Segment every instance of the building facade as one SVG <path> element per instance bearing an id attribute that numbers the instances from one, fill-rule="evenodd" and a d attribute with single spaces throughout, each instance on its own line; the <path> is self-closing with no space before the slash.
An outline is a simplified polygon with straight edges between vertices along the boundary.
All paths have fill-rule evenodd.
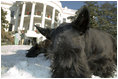
<path id="1" fill-rule="evenodd" d="M 74 16 L 76 11 L 77 10 L 68 9 L 67 7 L 63 8 L 62 7 L 62 3 L 61 5 L 60 1 L 45 1 L 41 0 L 37 1 L 7 1 L 3 0 L 5 1 L 1 1 L 1 6 L 4 10 L 8 12 L 7 16 L 7 20 L 8 20 L 10 24 L 9 27 L 9 31 L 18 31 L 20 33 L 21 30 L 25 30 L 25 34 L 27 37 L 42 38 L 43 36 L 39 33 L 37 31 L 35 27 L 34 26 L 35 24 L 41 26 L 39 27 L 48 28 L 56 28 L 60 24 L 64 22 L 68 22 L 66 23 L 72 22 L 66 17 L 73 16 Z M 8 32 L 8 29 L 7 30 Z"/>

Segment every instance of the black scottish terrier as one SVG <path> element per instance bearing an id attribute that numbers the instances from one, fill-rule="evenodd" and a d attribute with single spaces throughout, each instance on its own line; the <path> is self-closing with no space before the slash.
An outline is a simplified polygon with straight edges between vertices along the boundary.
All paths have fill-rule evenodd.
<path id="1" fill-rule="evenodd" d="M 90 29 L 89 20 L 90 22 L 89 12 L 87 8 L 85 6 L 81 11 L 76 19 L 76 20 L 71 23 L 63 24 L 58 27 L 54 29 L 46 29 L 39 27 L 35 25 L 35 26 L 39 31 L 41 33 L 48 39 L 52 42 L 51 43 L 48 47 L 45 52 L 48 53 L 49 59 L 50 57 L 53 61 L 51 66 L 52 72 L 52 77 L 57 78 L 89 78 L 93 75 L 107 78 L 110 77 L 112 77 L 114 73 L 115 70 L 116 72 L 117 60 L 117 44 L 116 39 L 115 39 L 109 34 L 105 32 L 91 28 Z"/>

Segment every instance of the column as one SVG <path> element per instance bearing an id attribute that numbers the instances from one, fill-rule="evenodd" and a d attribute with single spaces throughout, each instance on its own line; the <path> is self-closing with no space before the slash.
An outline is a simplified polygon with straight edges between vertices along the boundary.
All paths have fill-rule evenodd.
<path id="1" fill-rule="evenodd" d="M 23 28 L 24 17 L 26 5 L 24 1 L 22 8 L 22 10 L 20 22 L 20 30 L 24 29 Z"/>
<path id="2" fill-rule="evenodd" d="M 54 24 L 55 18 L 55 8 L 53 8 L 52 16 L 51 27 L 52 28 L 54 28 Z"/>
<path id="3" fill-rule="evenodd" d="M 44 3 L 43 11 L 42 22 L 42 27 L 43 29 L 45 24 L 45 20 L 46 10 L 46 5 Z"/>
<path id="4" fill-rule="evenodd" d="M 18 25 L 19 13 L 20 7 L 18 6 L 17 5 L 18 9 L 17 7 L 16 18 L 15 23 L 15 27 L 14 31 L 17 31 L 18 29 Z"/>
<path id="5" fill-rule="evenodd" d="M 29 30 L 32 31 L 32 29 L 34 25 L 33 24 L 34 18 L 35 6 L 36 3 L 33 2 L 32 7 L 30 20 Z"/>
<path id="6" fill-rule="evenodd" d="M 60 24 L 63 23 L 63 17 L 61 16 L 63 16 L 61 12 L 60 15 Z"/>
<path id="7" fill-rule="evenodd" d="M 58 13 L 58 21 L 57 26 L 61 25 L 60 24 L 60 13 Z"/>

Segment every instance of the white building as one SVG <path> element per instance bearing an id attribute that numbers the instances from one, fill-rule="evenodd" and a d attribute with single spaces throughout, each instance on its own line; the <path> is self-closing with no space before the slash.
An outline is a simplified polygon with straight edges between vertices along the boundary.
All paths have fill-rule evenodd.
<path id="1" fill-rule="evenodd" d="M 62 9 L 62 5 L 60 1 L 45 1 L 41 0 L 35 1 L 8 1 L 2 0 L 1 2 L 1 6 L 4 10 L 8 12 L 7 17 L 6 15 L 8 22 L 9 20 L 10 25 L 9 26 L 9 31 L 17 31 L 21 32 L 19 31 L 24 30 L 27 32 L 25 33 L 27 37 L 41 38 L 43 36 L 39 33 L 36 33 L 36 27 L 35 29 L 34 25 L 37 24 L 44 28 L 53 28 L 57 27 L 57 26 L 65 21 L 66 22 L 72 22 L 66 17 L 73 16 L 74 16 L 76 11 L 77 10 L 68 9 L 67 7 L 63 8 Z"/>

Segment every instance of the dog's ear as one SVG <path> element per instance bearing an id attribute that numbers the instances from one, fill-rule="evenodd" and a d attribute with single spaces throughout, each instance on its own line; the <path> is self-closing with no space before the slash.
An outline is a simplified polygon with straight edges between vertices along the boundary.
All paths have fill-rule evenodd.
<path id="1" fill-rule="evenodd" d="M 48 39 L 50 40 L 51 38 L 51 32 L 54 30 L 52 29 L 46 28 L 42 28 L 36 25 L 34 25 L 42 35 L 43 35 Z"/>
<path id="2" fill-rule="evenodd" d="M 89 18 L 90 20 L 89 13 L 88 9 L 85 5 L 82 10 L 80 12 L 77 18 L 75 18 L 77 19 L 72 22 L 73 28 L 77 29 L 80 33 L 84 33 L 88 30 L 86 29 L 89 29 Z"/>

